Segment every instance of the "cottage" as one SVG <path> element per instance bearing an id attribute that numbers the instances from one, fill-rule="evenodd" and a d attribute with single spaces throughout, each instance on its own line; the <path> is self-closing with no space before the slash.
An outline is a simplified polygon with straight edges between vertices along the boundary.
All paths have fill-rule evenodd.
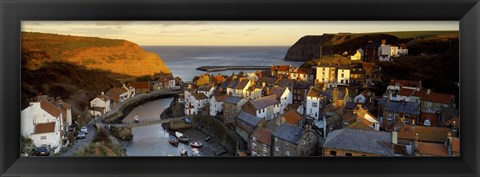
<path id="1" fill-rule="evenodd" d="M 135 88 L 131 87 L 127 87 L 125 84 L 121 87 L 119 87 L 113 88 L 106 92 L 106 96 L 107 96 L 111 99 L 116 103 L 118 103 L 122 102 L 135 95 Z"/>
<path id="2" fill-rule="evenodd" d="M 316 71 L 316 82 L 325 83 L 332 83 L 336 82 L 337 78 L 337 65 L 322 63 L 321 63 L 317 66 Z"/>
<path id="3" fill-rule="evenodd" d="M 274 138 L 273 145 L 274 149 L 272 155 L 275 156 L 304 156 L 313 155 L 317 152 L 319 140 L 319 135 L 313 132 L 308 124 L 305 129 L 289 124 L 285 123 L 276 128 L 272 134 L 273 140 Z"/>
<path id="4" fill-rule="evenodd" d="M 205 86 L 200 86 L 197 90 L 198 93 L 202 93 L 206 95 L 209 99 L 211 97 L 216 89 L 216 86 L 212 85 L 203 85 Z"/>
<path id="5" fill-rule="evenodd" d="M 303 116 L 295 110 L 290 110 L 285 113 L 280 115 L 279 118 L 278 120 L 277 118 L 277 126 L 279 126 L 284 123 L 286 123 L 300 127 L 303 127 L 304 122 L 305 124 L 305 119 L 303 119 Z"/>
<path id="6" fill-rule="evenodd" d="M 223 105 L 224 109 L 223 108 L 224 114 L 224 124 L 230 124 L 234 123 L 235 120 L 234 120 L 237 115 L 239 114 L 241 110 L 243 105 L 247 102 L 247 100 L 240 97 L 232 96 L 228 96 L 224 101 Z"/>
<path id="7" fill-rule="evenodd" d="M 383 108 L 383 117 L 380 122 L 382 122 L 382 128 L 388 131 L 393 131 L 393 126 L 400 123 L 406 122 L 411 123 L 418 122 L 418 120 L 420 113 L 420 103 L 404 102 L 387 101 L 384 107 Z"/>
<path id="8" fill-rule="evenodd" d="M 336 83 L 340 85 L 349 85 L 350 83 L 350 69 L 348 64 L 344 64 L 346 65 L 339 65 L 337 71 L 338 71 L 337 76 Z"/>
<path id="9" fill-rule="evenodd" d="M 357 85 L 362 86 L 365 82 L 365 71 L 363 68 L 362 62 L 357 64 L 352 64 L 350 67 L 350 85 Z"/>
<path id="10" fill-rule="evenodd" d="M 286 106 L 293 103 L 292 93 L 291 93 L 289 88 L 288 87 L 284 87 L 276 86 L 269 91 L 271 95 L 275 95 L 277 100 L 280 102 L 280 114 L 282 114 L 283 113 Z"/>
<path id="11" fill-rule="evenodd" d="M 280 113 L 280 102 L 275 98 L 278 97 L 275 94 L 271 95 L 252 100 L 250 100 L 242 106 L 242 111 L 244 111 L 251 114 L 263 119 L 266 121 L 271 120 L 278 116 Z"/>
<path id="12" fill-rule="evenodd" d="M 368 41 L 367 45 L 364 48 L 364 60 L 368 62 L 372 61 L 376 61 L 378 58 L 379 54 L 379 50 L 380 44 L 379 46 L 378 42 Z"/>
<path id="13" fill-rule="evenodd" d="M 363 60 L 364 53 L 363 49 L 359 48 L 360 49 L 357 49 L 354 55 L 350 56 L 350 59 L 356 61 Z"/>
<path id="14" fill-rule="evenodd" d="M 243 111 L 242 111 L 236 116 L 235 121 L 235 125 L 237 134 L 246 142 L 249 142 L 249 138 L 252 133 L 259 127 L 265 125 L 263 120 L 253 115 Z"/>
<path id="15" fill-rule="evenodd" d="M 314 83 L 310 81 L 299 81 L 295 83 L 293 91 L 293 104 L 299 105 L 302 106 L 302 110 L 303 109 L 301 113 L 305 112 L 306 106 L 307 105 L 306 101 L 307 99 L 307 95 L 310 89 L 310 87 L 314 85 Z"/>
<path id="16" fill-rule="evenodd" d="M 378 53 L 379 51 L 379 56 L 378 60 L 381 61 L 392 61 L 392 46 L 387 44 L 386 43 L 386 39 L 385 41 L 383 38 L 382 43 L 378 50 L 379 50 Z"/>
<path id="17" fill-rule="evenodd" d="M 325 142 L 323 146 L 323 156 L 394 156 L 394 152 L 392 148 L 392 136 L 390 132 L 374 131 L 363 130 L 357 129 L 346 128 L 342 129 L 335 130 L 329 133 Z"/>
<path id="18" fill-rule="evenodd" d="M 355 110 L 354 109 L 354 114 L 357 116 L 356 123 L 361 123 L 365 125 L 371 129 L 372 130 L 379 131 L 380 129 L 380 123 L 376 117 L 371 114 L 359 104 Z"/>
<path id="19" fill-rule="evenodd" d="M 111 111 L 111 99 L 104 94 L 104 92 L 102 92 L 101 95 L 100 95 L 96 97 L 92 100 L 90 102 L 90 114 L 93 116 L 98 116 L 96 117 L 103 115 L 108 112 Z"/>
<path id="20" fill-rule="evenodd" d="M 272 133 L 273 132 L 269 130 L 261 127 L 258 127 L 252 134 L 250 137 L 249 146 L 250 152 L 252 156 L 271 156 Z"/>
<path id="21" fill-rule="evenodd" d="M 222 95 L 215 95 L 211 97 L 209 102 L 210 104 L 210 115 L 212 116 L 216 116 L 221 112 L 223 112 L 223 103 L 224 101 L 227 97 L 228 96 L 224 94 Z"/>
<path id="22" fill-rule="evenodd" d="M 46 146 L 51 147 L 57 153 L 60 151 L 64 134 L 64 117 L 71 117 L 71 115 L 63 115 L 65 112 L 60 108 L 54 104 L 46 100 L 42 100 L 37 102 L 31 102 L 28 107 L 21 111 L 21 135 L 25 137 L 29 138 L 33 140 L 33 144 L 37 147 Z M 71 111 L 66 111 L 67 114 L 71 113 Z"/>
<path id="23" fill-rule="evenodd" d="M 307 96 L 306 111 L 307 109 L 306 114 L 307 116 L 314 119 L 318 119 L 320 114 L 319 114 L 321 109 L 323 109 L 322 99 L 323 99 L 321 90 L 312 86 L 308 92 Z"/>

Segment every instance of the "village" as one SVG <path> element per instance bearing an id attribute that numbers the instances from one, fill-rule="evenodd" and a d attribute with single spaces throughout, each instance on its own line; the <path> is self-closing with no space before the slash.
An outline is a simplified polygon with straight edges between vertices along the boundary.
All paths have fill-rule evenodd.
<path id="1" fill-rule="evenodd" d="M 175 113 L 188 117 L 206 116 L 219 122 L 236 134 L 236 156 L 460 156 L 460 121 L 459 112 L 454 95 L 436 92 L 422 86 L 422 80 L 391 79 L 386 88 L 380 88 L 383 93 L 375 93 L 382 85 L 382 69 L 377 63 L 382 62 L 392 62 L 398 57 L 408 55 L 408 50 L 400 44 L 387 44 L 386 40 L 370 42 L 350 55 L 345 54 L 343 60 L 350 60 L 349 64 L 338 62 L 317 62 L 312 66 L 307 68 L 288 65 L 272 65 L 269 69 L 250 72 L 242 71 L 227 76 L 206 73 L 195 77 L 191 82 L 169 74 L 157 73 L 152 81 L 131 81 L 101 93 L 90 101 L 88 111 L 91 117 L 101 122 L 106 115 L 117 110 L 120 105 L 130 99 L 157 91 L 166 90 L 175 90 L 180 91 L 175 101 L 183 111 Z M 65 102 L 59 97 L 53 98 L 45 94 L 31 100 L 30 106 L 22 111 L 22 135 L 32 140 L 36 148 L 45 147 L 57 154 L 80 134 L 72 138 L 73 131 L 81 132 L 84 130 L 72 116 L 71 105 Z"/>

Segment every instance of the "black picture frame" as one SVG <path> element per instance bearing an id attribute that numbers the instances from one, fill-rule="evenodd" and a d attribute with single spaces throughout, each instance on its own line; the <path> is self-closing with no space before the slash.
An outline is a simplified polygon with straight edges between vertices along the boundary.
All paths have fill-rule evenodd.
<path id="1" fill-rule="evenodd" d="M 479 157 L 479 110 L 480 32 L 480 3 L 476 0 L 399 0 L 395 1 L 377 0 L 255 0 L 197 0 L 166 0 L 160 1 L 142 0 L 138 1 L 128 0 L 111 1 L 103 0 L 16 0 L 0 0 L 0 37 L 1 41 L 0 56 L 0 106 L 0 176 L 7 176 L 480 176 Z M 246 157 L 210 157 L 190 158 L 168 157 L 119 157 L 97 158 L 77 157 L 61 158 L 57 157 L 33 158 L 20 157 L 19 149 L 20 133 L 20 24 L 21 20 L 273 20 L 277 21 L 304 20 L 449 20 L 460 21 L 460 113 L 462 117 L 461 128 L 461 157 L 451 158 L 429 157 L 430 158 L 405 157 L 386 158 L 380 157 L 348 157 L 344 158 L 314 157 L 291 158 L 283 157 L 250 158 Z"/>

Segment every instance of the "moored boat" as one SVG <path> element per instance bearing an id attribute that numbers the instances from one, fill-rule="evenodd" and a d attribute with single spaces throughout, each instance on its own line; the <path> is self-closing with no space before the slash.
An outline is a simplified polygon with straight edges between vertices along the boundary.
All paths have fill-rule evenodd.
<path id="1" fill-rule="evenodd" d="M 187 143 L 189 140 L 189 138 L 185 135 L 179 132 L 175 132 L 175 134 L 179 141 L 182 142 Z"/>
<path id="2" fill-rule="evenodd" d="M 206 141 L 210 140 L 211 137 L 209 136 L 204 139 Z"/>
<path id="3" fill-rule="evenodd" d="M 189 144 L 191 145 L 189 146 L 196 147 L 200 147 L 203 145 L 199 142 L 194 142 Z"/>
<path id="4" fill-rule="evenodd" d="M 169 143 L 173 145 L 174 146 L 178 146 L 178 140 L 175 136 L 171 135 L 169 137 Z"/>
<path id="5" fill-rule="evenodd" d="M 188 156 L 188 152 L 182 147 L 179 152 L 180 152 L 180 155 L 183 156 Z"/>

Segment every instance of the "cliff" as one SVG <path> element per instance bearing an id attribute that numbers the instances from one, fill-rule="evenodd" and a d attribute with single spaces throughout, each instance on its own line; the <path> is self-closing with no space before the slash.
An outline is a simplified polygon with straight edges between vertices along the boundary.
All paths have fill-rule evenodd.
<path id="1" fill-rule="evenodd" d="M 345 52 L 352 54 L 357 49 L 365 46 L 370 40 L 379 43 L 382 39 L 386 39 L 388 44 L 397 44 L 401 43 L 405 44 L 408 49 L 409 47 L 409 53 L 416 54 L 420 54 L 420 51 L 427 51 L 429 54 L 431 50 L 435 50 L 439 48 L 444 49 L 445 47 L 445 42 L 444 38 L 453 38 L 458 37 L 458 31 L 412 31 L 410 32 L 396 32 L 374 33 L 344 33 L 334 34 L 312 35 L 305 36 L 301 38 L 293 45 L 289 48 L 284 58 L 291 61 L 307 61 L 320 58 L 320 53 L 322 53 L 322 57 L 328 55 L 342 54 Z M 434 45 L 423 45 L 428 43 Z"/>
<path id="2" fill-rule="evenodd" d="M 146 51 L 136 44 L 126 40 L 108 39 L 93 37 L 84 37 L 52 34 L 38 33 L 22 32 L 22 50 L 45 54 L 49 56 L 48 58 L 36 57 L 34 56 L 27 59 L 21 58 L 27 69 L 34 70 L 40 68 L 45 62 L 65 62 L 81 66 L 83 66 L 88 69 L 97 69 L 125 75 L 134 76 L 152 75 L 156 72 L 163 72 L 170 73 L 169 69 L 157 54 Z"/>
<path id="3" fill-rule="evenodd" d="M 156 72 L 170 72 L 161 59 L 155 54 L 145 51 L 136 44 L 123 40 L 104 39 L 91 37 L 81 37 L 51 34 L 22 32 L 21 75 L 21 95 L 22 109 L 27 107 L 30 99 L 40 94 L 44 94 L 54 97 L 60 96 L 66 102 L 72 105 L 72 109 L 74 116 L 80 115 L 92 99 L 103 91 L 105 92 L 114 87 L 121 86 L 121 82 L 115 81 L 124 78 L 131 78 L 144 75 L 152 75 Z"/>

